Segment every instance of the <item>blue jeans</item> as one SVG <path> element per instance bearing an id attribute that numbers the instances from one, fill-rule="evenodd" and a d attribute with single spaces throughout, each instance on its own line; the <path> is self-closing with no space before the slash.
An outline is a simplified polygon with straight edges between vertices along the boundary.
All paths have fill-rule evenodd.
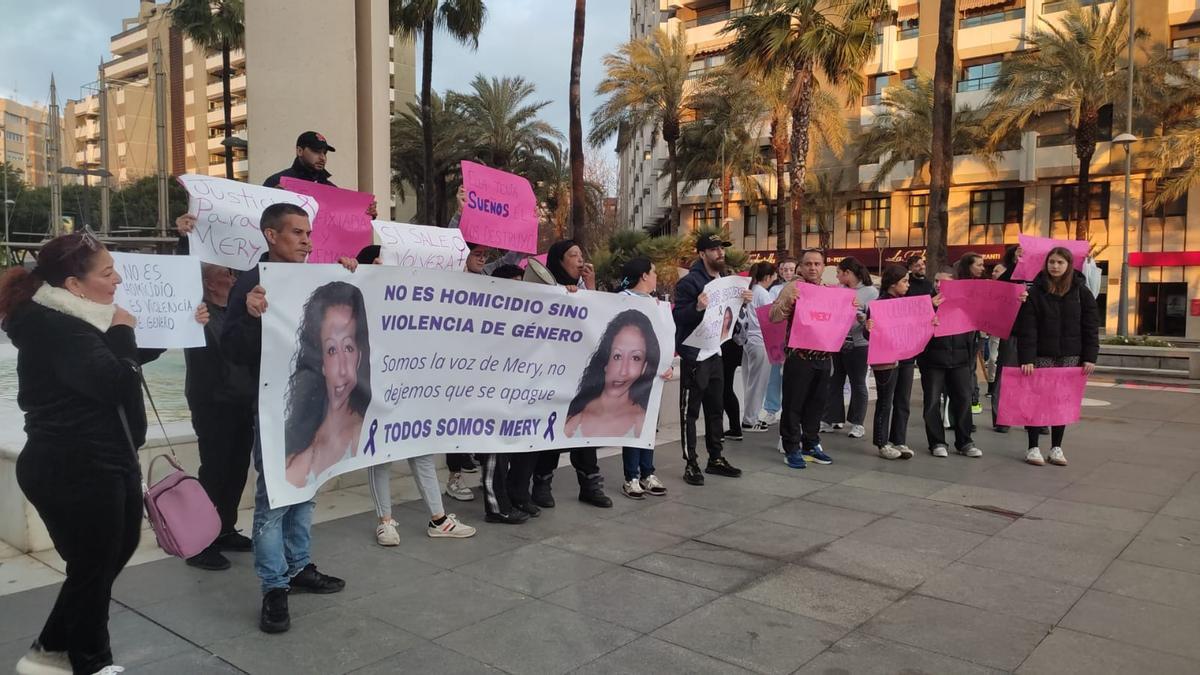
<path id="1" fill-rule="evenodd" d="M 310 563 L 311 523 L 315 502 L 311 500 L 297 504 L 270 509 L 262 466 L 261 444 L 257 432 L 253 452 L 254 465 L 257 472 L 253 526 L 253 540 L 254 564 L 263 592 L 278 588 L 288 588 L 290 579 Z"/>
<path id="2" fill-rule="evenodd" d="M 780 411 L 782 407 L 782 365 L 776 365 L 772 364 L 770 369 L 770 373 L 766 390 L 763 408 L 767 413 L 774 414 Z"/>
<path id="3" fill-rule="evenodd" d="M 645 479 L 656 472 L 653 462 L 654 449 L 650 448 L 638 448 L 624 447 L 623 452 L 624 475 L 627 482 L 639 478 Z"/>

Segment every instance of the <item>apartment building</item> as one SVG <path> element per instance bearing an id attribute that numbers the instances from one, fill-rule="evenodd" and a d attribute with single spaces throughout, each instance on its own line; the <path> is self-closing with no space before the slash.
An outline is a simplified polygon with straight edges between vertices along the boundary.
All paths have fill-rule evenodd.
<path id="1" fill-rule="evenodd" d="M 970 250 L 995 261 L 1020 233 L 1072 239 L 1078 165 L 1065 114 L 1047 116 L 1020 135 L 1020 145 L 1002 153 L 994 172 L 971 156 L 956 156 L 949 200 L 949 243 L 951 260 Z M 1157 185 L 1149 176 L 1147 157 L 1153 138 L 1134 144 L 1134 165 L 1129 214 L 1130 244 L 1129 327 L 1135 333 L 1200 338 L 1200 188 L 1156 211 L 1142 207 L 1153 198 Z M 879 164 L 860 164 L 849 153 L 841 159 L 810 162 L 811 169 L 842 180 L 831 236 L 825 235 L 829 263 L 852 255 L 876 270 L 881 260 L 898 260 L 924 248 L 928 195 L 927 177 L 913 175 L 913 164 L 900 165 L 872 191 Z M 1052 21 L 1068 4 L 1058 0 L 959 0 L 956 21 L 956 105 L 979 105 L 987 99 L 1004 56 L 1024 48 L 1019 36 L 1043 20 Z M 933 74 L 939 0 L 892 0 L 896 21 L 879 27 L 876 49 L 863 70 L 869 86 L 861 102 L 846 109 L 851 135 L 871 124 L 887 87 L 913 77 L 914 70 Z M 1089 205 L 1090 233 L 1105 280 L 1099 297 L 1109 332 L 1116 331 L 1125 191 L 1123 149 L 1113 144 L 1112 113 L 1105 109 L 1103 137 L 1092 160 Z M 748 10 L 749 0 L 631 0 L 631 36 L 638 37 L 657 29 L 684 30 L 693 50 L 693 77 L 723 62 L 731 37 L 718 34 L 730 19 Z M 627 132 L 620 156 L 620 219 L 625 226 L 661 230 L 669 212 L 666 198 L 665 144 L 645 130 Z M 729 222 L 735 244 L 763 258 L 773 258 L 777 242 L 775 222 L 766 205 L 749 206 L 734 192 L 729 214 L 721 213 L 719 191 L 703 183 L 681 195 L 681 228 Z M 1160 0 L 1135 3 L 1135 21 L 1153 43 L 1170 47 L 1173 58 L 1200 69 L 1200 0 Z M 823 242 L 817 224 L 809 222 L 802 245 L 815 247 Z M 776 195 L 773 176 L 761 176 L 769 194 Z M 1083 0 L 1084 5 L 1108 5 L 1110 0 Z"/>
<path id="2" fill-rule="evenodd" d="M 26 105 L 10 99 L 0 98 L 0 159 L 21 172 L 25 183 L 33 187 L 43 187 L 47 186 L 46 162 L 45 158 L 48 112 L 44 106 L 34 105 Z"/>

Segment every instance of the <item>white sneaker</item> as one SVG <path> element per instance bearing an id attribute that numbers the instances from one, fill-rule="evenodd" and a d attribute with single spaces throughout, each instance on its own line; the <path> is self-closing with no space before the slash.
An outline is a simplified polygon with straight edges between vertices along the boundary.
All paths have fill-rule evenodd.
<path id="1" fill-rule="evenodd" d="M 743 423 L 742 430 L 746 433 L 759 433 L 768 431 L 769 429 L 768 425 L 762 421 L 758 421 L 753 424 L 748 426 Z"/>
<path id="2" fill-rule="evenodd" d="M 975 446 L 972 445 L 965 448 L 957 450 L 958 454 L 960 454 L 970 458 L 978 458 L 983 455 L 982 451 Z"/>
<path id="3" fill-rule="evenodd" d="M 645 478 L 641 479 L 640 483 L 643 490 L 648 494 L 652 496 L 662 496 L 667 493 L 667 489 L 658 477 L 653 474 Z"/>
<path id="4" fill-rule="evenodd" d="M 624 482 L 622 486 L 622 492 L 631 499 L 640 500 L 645 498 L 645 493 L 638 479 L 634 479 L 629 481 Z"/>
<path id="5" fill-rule="evenodd" d="M 123 667 L 114 665 L 109 665 L 100 670 L 92 675 L 117 675 L 126 671 Z"/>
<path id="6" fill-rule="evenodd" d="M 435 525 L 431 520 L 428 524 L 427 529 L 427 535 L 432 538 L 468 538 L 473 536 L 477 533 L 475 528 L 461 523 L 455 514 L 447 514 L 441 525 Z"/>
<path id="7" fill-rule="evenodd" d="M 51 652 L 43 650 L 40 646 L 34 646 L 19 660 L 15 667 L 15 672 L 19 675 L 69 675 L 73 672 L 67 652 Z"/>
<path id="8" fill-rule="evenodd" d="M 914 456 L 913 450 L 906 445 L 903 444 L 894 446 L 900 453 L 900 458 L 905 460 L 910 459 Z"/>
<path id="9" fill-rule="evenodd" d="M 768 425 L 768 426 L 773 425 L 778 423 L 780 418 L 780 412 L 778 411 L 774 413 L 769 413 L 764 410 L 760 412 L 759 420 Z"/>
<path id="10" fill-rule="evenodd" d="M 1037 447 L 1033 447 L 1028 449 L 1025 459 L 1026 463 L 1037 466 L 1043 466 L 1045 462 L 1039 448 Z"/>
<path id="11" fill-rule="evenodd" d="M 474 500 L 475 496 L 472 490 L 466 486 L 465 482 L 461 474 L 451 474 L 446 487 L 445 494 L 454 499 L 461 501 L 470 501 Z"/>
<path id="12" fill-rule="evenodd" d="M 778 451 L 782 454 L 786 454 L 786 452 L 782 444 L 782 439 L 780 438 L 777 445 Z"/>
<path id="13" fill-rule="evenodd" d="M 878 451 L 879 456 L 888 460 L 894 460 L 900 458 L 901 454 L 898 448 L 889 443 L 879 448 Z"/>
<path id="14" fill-rule="evenodd" d="M 820 423 L 819 432 L 822 433 L 826 433 L 830 432 L 834 430 L 834 425 L 823 421 Z"/>
<path id="15" fill-rule="evenodd" d="M 862 438 L 865 434 L 865 429 L 863 425 L 853 424 L 849 426 L 848 436 L 851 438 Z"/>
<path id="16" fill-rule="evenodd" d="M 400 537 L 394 520 L 390 519 L 380 523 L 377 528 L 376 535 L 378 544 L 385 547 L 398 546 L 400 542 Z"/>
<path id="17" fill-rule="evenodd" d="M 1062 447 L 1052 447 L 1047 459 L 1051 464 L 1058 466 L 1067 466 L 1068 462 L 1061 448 Z"/>
<path id="18" fill-rule="evenodd" d="M 947 447 L 942 445 L 938 445 L 931 450 L 931 454 L 935 457 L 944 458 L 948 457 L 948 451 Z"/>

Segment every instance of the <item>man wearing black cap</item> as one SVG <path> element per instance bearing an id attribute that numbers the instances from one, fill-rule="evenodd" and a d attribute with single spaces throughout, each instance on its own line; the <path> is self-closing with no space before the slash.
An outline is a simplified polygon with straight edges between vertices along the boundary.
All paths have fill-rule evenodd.
<path id="1" fill-rule="evenodd" d="M 700 237 L 697 242 L 698 258 L 689 271 L 676 285 L 673 313 L 676 326 L 676 350 L 681 359 L 680 415 L 684 430 L 683 449 L 686 462 L 684 481 L 692 485 L 704 485 L 704 477 L 699 468 L 696 450 L 697 442 L 696 424 L 702 405 L 705 417 L 705 442 L 709 457 L 705 473 L 729 477 L 739 477 L 742 471 L 734 467 L 723 456 L 723 363 L 720 353 L 699 361 L 699 349 L 682 344 L 701 323 L 709 300 L 703 289 L 711 281 L 723 275 L 725 268 L 725 248 L 732 244 L 713 234 Z"/>
<path id="2" fill-rule="evenodd" d="M 328 152 L 337 151 L 327 141 L 324 135 L 314 131 L 306 131 L 298 136 L 296 143 L 296 157 L 291 167 L 276 173 L 267 178 L 262 185 L 273 188 L 279 188 L 281 178 L 288 177 L 336 187 L 330 180 L 331 174 L 325 169 Z M 378 218 L 376 202 L 371 202 L 366 213 L 372 218 Z"/>

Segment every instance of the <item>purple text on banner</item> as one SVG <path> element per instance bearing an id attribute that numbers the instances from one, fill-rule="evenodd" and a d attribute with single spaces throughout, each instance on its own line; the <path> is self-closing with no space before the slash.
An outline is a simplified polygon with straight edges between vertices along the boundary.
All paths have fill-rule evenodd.
<path id="1" fill-rule="evenodd" d="M 856 318 L 858 311 L 853 304 L 857 294 L 851 289 L 838 287 L 825 287 L 797 281 L 798 287 L 788 347 L 829 352 L 839 352 Z"/>
<path id="2" fill-rule="evenodd" d="M 923 350 L 933 334 L 933 309 L 930 295 L 876 300 L 870 304 L 870 316 L 873 321 L 873 328 L 870 332 L 868 347 L 868 365 L 888 364 L 915 357 Z"/>
<path id="3" fill-rule="evenodd" d="M 1039 368 L 1030 375 L 1022 374 L 1020 367 L 1003 367 L 1001 391 L 996 424 L 1004 426 L 1051 426 L 1072 424 L 1079 421 L 1083 396 L 1087 378 L 1081 367 Z"/>
<path id="4" fill-rule="evenodd" d="M 281 187 L 289 191 L 309 196 L 317 201 L 319 208 L 316 217 L 312 223 L 312 250 L 306 262 L 317 264 L 334 263 L 341 257 L 354 258 L 362 248 L 371 244 L 373 240 L 373 230 L 370 217 L 366 212 L 370 204 L 375 201 L 373 195 L 288 177 L 283 177 L 280 182 Z"/>
<path id="5" fill-rule="evenodd" d="M 939 337 L 964 333 L 979 330 L 1001 339 L 1008 339 L 1021 305 L 1021 296 L 1025 291 L 1024 285 L 1020 284 L 991 280 L 972 279 L 968 280 L 946 280 L 941 283 L 939 290 L 944 299 L 937 311 L 938 323 L 934 330 L 934 335 Z"/>
<path id="6" fill-rule="evenodd" d="M 1018 280 L 1032 280 L 1043 270 L 1047 254 L 1055 247 L 1063 247 L 1071 251 L 1073 258 L 1073 265 L 1076 270 L 1082 271 L 1083 263 L 1090 250 L 1090 243 L 1085 240 L 1062 240 L 1019 234 L 1018 239 L 1022 255 L 1011 278 Z"/>
<path id="7" fill-rule="evenodd" d="M 530 183 L 526 178 L 463 160 L 461 167 L 466 197 L 459 225 L 467 242 L 532 254 L 537 252 L 538 226 L 537 203 Z"/>
<path id="8" fill-rule="evenodd" d="M 771 322 L 770 317 L 771 304 L 757 307 L 756 311 L 769 362 L 773 365 L 781 365 L 785 362 L 786 322 Z"/>

